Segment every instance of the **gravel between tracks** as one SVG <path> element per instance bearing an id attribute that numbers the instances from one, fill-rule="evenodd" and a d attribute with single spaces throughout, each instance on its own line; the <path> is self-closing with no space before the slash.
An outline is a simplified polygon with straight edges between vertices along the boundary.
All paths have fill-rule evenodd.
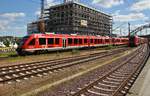
<path id="1" fill-rule="evenodd" d="M 90 65 L 94 65 L 93 66 L 87 67 L 86 68 L 84 64 L 84 67 L 79 66 L 82 70 L 82 68 L 86 70 L 88 70 L 88 71 L 81 73 L 83 72 L 80 72 L 81 74 L 77 76 L 79 77 L 75 78 L 68 78 L 64 81 L 67 81 L 67 83 L 63 81 L 62 80 L 62 83 L 60 79 L 60 83 L 59 80 L 57 83 L 61 85 L 56 86 L 57 84 L 52 85 L 54 84 L 52 84 L 42 87 L 36 90 L 23 95 L 24 96 L 28 96 L 28 95 L 33 93 L 34 95 L 32 96 L 34 96 L 36 92 L 39 92 L 48 88 L 50 88 L 50 89 L 39 94 L 39 96 L 41 95 L 44 96 L 69 96 L 67 95 L 66 94 L 70 94 L 71 89 L 70 91 L 67 90 L 71 88 L 68 86 L 74 86 L 75 88 L 74 83 L 76 84 L 76 87 L 80 86 L 80 82 L 84 82 L 79 80 L 81 80 L 81 79 L 85 81 L 85 84 L 89 82 L 90 81 L 83 77 L 92 76 L 90 77 L 91 81 L 93 80 L 93 76 L 98 76 L 99 71 L 100 72 L 102 73 L 106 71 L 105 67 L 106 69 L 106 65 L 108 70 L 109 70 L 108 67 L 109 65 L 109 68 L 113 68 L 111 67 L 116 66 L 114 65 L 116 64 L 112 65 L 107 64 L 109 63 L 116 60 L 124 56 L 122 56 L 121 55 L 123 55 L 124 54 L 125 57 L 125 55 L 128 55 L 123 53 L 118 56 L 117 59 L 113 60 L 111 60 L 115 58 L 114 57 L 112 58 L 113 57 L 109 58 L 104 58 L 106 59 L 101 62 L 98 59 L 97 61 L 90 64 Z M 71 69 L 70 73 L 74 71 L 71 68 L 70 71 Z M 101 71 L 98 70 L 100 66 L 101 70 L 102 69 Z M 72 82 L 68 82 L 69 79 Z M 94 72 L 90 72 L 94 70 L 95 70 Z M 61 94 L 65 94 L 66 95 L 63 95 Z M 129 55 L 130 51 L 129 53 L 127 52 Z M 122 61 L 121 59 L 120 62 Z M 93 68 L 90 67 L 95 67 Z M 118 57 L 120 56 L 121 56 L 121 57 Z M 75 69 L 74 67 L 73 69 Z M 88 69 L 89 67 L 89 71 Z M 60 84 L 61 82 L 62 84 Z M 35 95 L 37 96 L 37 94 Z M 105 66 L 102 66 L 103 65 Z M 86 73 L 88 74 L 85 74 Z M 84 74 L 86 75 L 83 75 Z M 84 76 L 81 76 L 82 75 Z M 75 80 L 72 80 L 73 79 Z"/>
<path id="2" fill-rule="evenodd" d="M 115 61 L 109 64 L 107 64 L 101 67 L 91 71 L 86 74 L 80 76 L 74 79 L 64 83 L 57 86 L 55 86 L 48 90 L 40 93 L 37 95 L 35 96 L 70 96 L 71 94 L 72 93 L 78 90 L 77 88 L 81 88 L 85 86 L 91 82 L 95 81 L 95 79 L 93 78 L 100 77 L 108 71 L 119 64 L 120 63 L 121 65 L 121 62 L 127 59 L 129 55 L 127 56 L 126 56 L 116 61 L 119 63 L 115 63 L 117 62 Z"/>
<path id="3" fill-rule="evenodd" d="M 90 62 L 90 64 L 88 66 L 82 65 L 66 69 L 59 72 L 56 72 L 52 74 L 48 74 L 50 75 L 44 77 L 44 80 L 43 77 L 36 77 L 32 79 L 30 79 L 24 82 L 14 84 L 13 86 L 11 85 L 0 85 L 0 90 L 2 89 L 0 96 L 2 95 L 3 96 L 21 96 L 19 95 L 27 91 L 32 90 L 34 89 L 50 83 L 52 83 L 63 78 L 69 77 L 71 75 L 75 74 L 79 72 L 87 69 L 97 65 L 98 64 L 93 65 L 94 63 L 95 62 Z M 110 58 L 106 58 L 103 60 L 99 60 L 102 62 L 106 61 L 108 59 L 112 59 L 112 57 Z"/>

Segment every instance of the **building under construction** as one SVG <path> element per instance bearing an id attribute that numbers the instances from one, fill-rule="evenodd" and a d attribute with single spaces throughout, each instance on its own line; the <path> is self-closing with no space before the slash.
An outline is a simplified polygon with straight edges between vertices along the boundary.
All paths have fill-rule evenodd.
<path id="1" fill-rule="evenodd" d="M 46 26 L 45 27 L 46 32 L 53 32 L 57 34 L 72 34 L 89 35 L 110 35 L 110 34 L 112 27 L 112 18 L 111 16 L 101 12 L 95 9 L 88 7 L 87 6 L 80 3 L 74 2 L 65 2 L 62 4 L 56 5 L 51 7 L 47 9 L 45 9 L 45 17 L 47 18 L 45 21 Z"/>

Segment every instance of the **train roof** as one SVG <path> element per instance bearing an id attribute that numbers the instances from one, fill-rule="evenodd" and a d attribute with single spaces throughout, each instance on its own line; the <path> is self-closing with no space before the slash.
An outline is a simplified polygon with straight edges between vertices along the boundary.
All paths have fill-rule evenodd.
<path id="1" fill-rule="evenodd" d="M 54 36 L 63 37 L 61 36 L 70 37 L 88 37 L 97 38 L 95 37 L 100 38 L 111 38 L 108 36 L 97 36 L 83 35 L 79 35 L 71 34 L 73 35 L 69 34 L 32 34 L 28 36 L 34 36 L 41 37 L 45 36 L 43 37 L 48 36 Z"/>
<path id="2" fill-rule="evenodd" d="M 59 38 L 63 37 L 74 38 L 85 38 L 87 37 L 90 38 L 88 37 L 93 38 L 97 38 L 108 39 L 112 38 L 113 37 L 106 36 L 95 36 L 85 35 L 81 35 L 71 34 L 73 35 L 69 34 L 32 34 L 27 36 L 30 37 L 30 36 L 37 37 L 42 37 L 40 38 L 44 37 L 43 38 L 50 36 L 58 37 Z M 116 37 L 114 38 L 113 36 L 114 39 L 129 39 L 127 38 L 122 38 Z"/>

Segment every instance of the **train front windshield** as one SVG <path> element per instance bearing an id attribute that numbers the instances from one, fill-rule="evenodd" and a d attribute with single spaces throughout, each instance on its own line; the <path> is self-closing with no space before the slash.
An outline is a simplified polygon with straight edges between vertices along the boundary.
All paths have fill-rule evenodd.
<path id="1" fill-rule="evenodd" d="M 134 41 L 135 37 L 133 36 L 134 37 L 130 37 L 129 40 L 130 43 L 134 43 Z"/>
<path id="2" fill-rule="evenodd" d="M 27 36 L 23 37 L 19 45 L 21 46 L 22 45 L 26 42 L 29 37 L 30 36 Z"/>

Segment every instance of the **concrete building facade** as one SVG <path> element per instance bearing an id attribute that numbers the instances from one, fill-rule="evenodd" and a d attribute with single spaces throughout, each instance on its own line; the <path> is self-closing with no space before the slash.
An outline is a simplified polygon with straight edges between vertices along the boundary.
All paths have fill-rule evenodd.
<path id="1" fill-rule="evenodd" d="M 69 2 L 54 6 L 53 6 L 46 10 L 49 12 L 47 13 L 48 17 L 46 29 L 46 31 L 51 32 L 53 32 L 65 34 L 72 34 L 95 35 L 109 35 L 111 31 L 112 27 L 112 18 L 111 16 L 98 11 L 94 9 L 88 7 L 82 4 L 75 2 Z"/>
<path id="2" fill-rule="evenodd" d="M 87 6 L 77 2 L 73 2 L 74 1 L 70 2 L 65 2 L 61 4 L 53 6 L 47 9 L 45 9 L 45 18 L 46 18 L 45 22 L 46 26 L 45 28 L 46 32 L 52 32 L 58 34 L 72 34 L 89 35 L 110 35 L 112 27 L 112 17 L 109 15 L 99 11 L 93 8 L 91 8 Z"/>

